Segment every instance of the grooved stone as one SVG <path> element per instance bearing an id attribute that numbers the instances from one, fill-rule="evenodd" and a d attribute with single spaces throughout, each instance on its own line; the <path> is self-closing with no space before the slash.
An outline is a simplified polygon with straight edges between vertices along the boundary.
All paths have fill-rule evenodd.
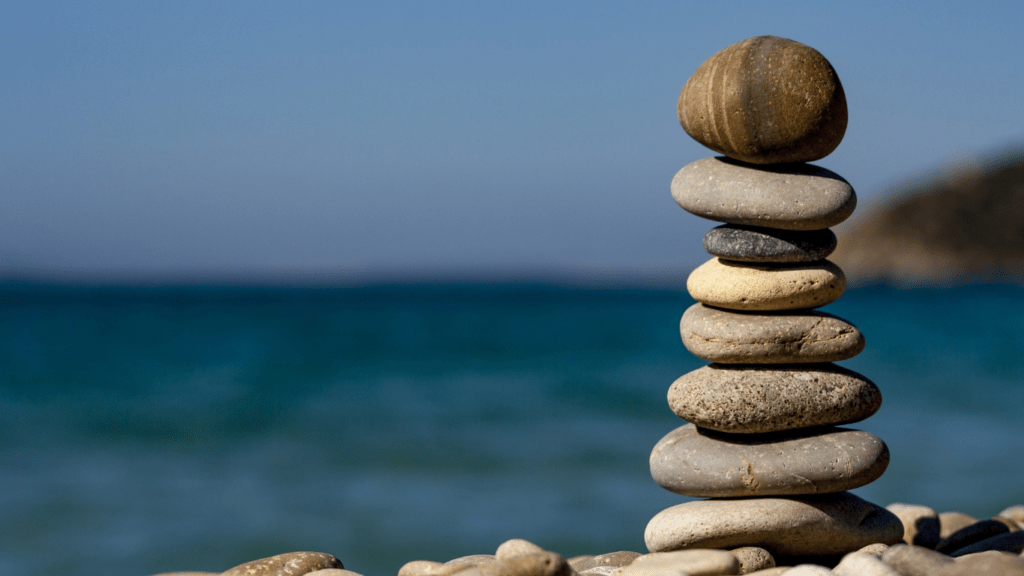
<path id="1" fill-rule="evenodd" d="M 680 328 L 682 342 L 689 351 L 700 358 L 717 363 L 749 363 L 760 364 L 833 362 L 852 358 L 864 350 L 865 338 L 855 326 L 842 319 L 827 313 L 805 310 L 794 312 L 761 313 L 720 310 L 698 303 L 687 309 L 681 319 Z"/>
<path id="2" fill-rule="evenodd" d="M 805 431 L 758 435 L 725 434 L 699 429 L 694 424 L 687 424 L 669 433 L 656 444 L 650 457 L 651 474 L 657 484 L 670 491 L 687 496 L 704 497 L 737 497 L 816 494 L 845 491 L 865 485 L 881 476 L 889 462 L 889 451 L 882 440 L 870 433 L 842 428 L 817 428 L 810 432 Z"/>
<path id="3" fill-rule="evenodd" d="M 807 231 L 795 231 L 749 226 L 726 224 L 712 229 L 703 237 L 703 246 L 708 253 L 726 259 L 735 261 L 781 263 L 811 262 L 826 258 L 833 252 L 837 244 L 837 238 L 830 229 Z"/>
<path id="4" fill-rule="evenodd" d="M 845 276 L 840 268 L 828 260 L 822 260 L 815 263 L 794 265 L 741 263 L 714 258 L 694 270 L 687 279 L 687 290 L 694 299 L 706 305 L 734 310 L 775 311 L 816 308 L 833 302 L 841 296 L 846 286 Z"/>
<path id="5" fill-rule="evenodd" d="M 813 496 L 784 498 L 759 498 L 698 500 L 676 505 L 660 512 L 649 522 L 645 532 L 645 541 L 651 552 L 701 548 L 731 548 L 745 546 L 757 546 L 766 549 L 775 556 L 819 556 L 844 554 L 875 542 L 898 543 L 902 536 L 902 523 L 886 510 L 847 492 Z"/>
<path id="6" fill-rule="evenodd" d="M 856 208 L 856 195 L 851 185 L 835 172 L 810 164 L 791 164 L 768 167 L 754 167 L 721 157 L 709 157 L 690 163 L 677 172 L 671 183 L 671 192 L 677 203 L 687 211 L 702 218 L 734 224 L 802 231 L 811 231 L 829 228 L 844 221 Z"/>
<path id="7" fill-rule="evenodd" d="M 860 374 L 829 363 L 796 365 L 735 365 L 711 364 L 683 375 L 672 384 L 668 392 L 668 404 L 675 414 L 700 427 L 728 433 L 763 433 L 816 426 L 852 423 L 868 418 L 878 410 L 882 400 L 881 393 L 875 384 Z"/>
<path id="8" fill-rule="evenodd" d="M 835 70 L 817 50 L 793 40 L 772 36 L 759 36 L 733 44 L 714 54 L 698 67 L 682 89 L 676 109 L 681 125 L 688 134 L 703 145 L 731 157 L 758 164 L 812 161 L 826 156 L 839 146 L 849 120 L 844 91 Z"/>

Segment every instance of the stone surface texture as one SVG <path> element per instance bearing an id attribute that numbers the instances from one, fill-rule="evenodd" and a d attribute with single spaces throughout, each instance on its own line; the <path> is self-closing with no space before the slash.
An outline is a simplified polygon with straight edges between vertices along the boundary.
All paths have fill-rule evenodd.
<path id="1" fill-rule="evenodd" d="M 952 558 L 924 547 L 904 544 L 897 544 L 890 547 L 882 556 L 882 561 L 891 566 L 900 574 L 904 576 L 927 576 L 954 562 Z"/>
<path id="2" fill-rule="evenodd" d="M 1009 528 L 1004 523 L 994 520 L 980 520 L 975 523 L 965 527 L 942 539 L 934 548 L 938 552 L 949 554 L 967 546 L 988 538 L 1009 532 Z"/>
<path id="3" fill-rule="evenodd" d="M 875 435 L 861 431 L 839 428 L 816 428 L 810 433 L 804 431 L 763 435 L 728 435 L 698 428 L 691 423 L 669 433 L 656 444 L 650 457 L 651 473 L 656 483 L 674 493 L 697 497 L 736 497 L 815 494 L 850 490 L 867 484 L 881 476 L 889 463 L 889 452 L 884 442 Z"/>
<path id="4" fill-rule="evenodd" d="M 711 229 L 703 238 L 703 246 L 708 253 L 728 260 L 753 262 L 786 263 L 812 262 L 826 258 L 833 252 L 837 245 L 837 238 L 830 229 L 807 231 L 796 231 L 759 227 L 728 224 Z"/>
<path id="5" fill-rule="evenodd" d="M 728 156 L 757 164 L 812 161 L 828 155 L 839 145 L 845 133 L 848 117 L 845 95 L 837 74 L 831 65 L 817 50 L 793 40 L 772 36 L 759 36 L 733 44 L 714 54 L 698 67 L 682 89 L 677 106 L 677 112 L 681 125 L 688 134 L 703 145 Z"/>
<path id="6" fill-rule="evenodd" d="M 873 543 L 875 544 L 870 544 L 857 551 L 859 552 L 871 555 L 877 558 L 881 558 L 881 557 L 889 547 L 888 545 L 880 543 Z"/>
<path id="7" fill-rule="evenodd" d="M 839 564 L 834 567 L 833 571 L 840 576 L 901 576 L 893 568 L 886 564 L 877 556 L 861 552 L 851 552 L 842 558 Z"/>
<path id="8" fill-rule="evenodd" d="M 512 557 L 524 554 L 546 552 L 543 548 L 533 543 L 523 539 L 511 539 L 499 545 L 494 556 L 499 560 L 503 560 Z"/>
<path id="9" fill-rule="evenodd" d="M 988 551 L 999 551 L 1017 554 L 1024 553 L 1024 531 L 1016 531 L 1018 532 L 1003 533 L 971 544 L 950 553 L 950 557 L 959 557 L 971 554 Z"/>
<path id="10" fill-rule="evenodd" d="M 772 555 L 766 550 L 762 548 L 753 546 L 748 546 L 731 550 L 731 552 L 737 559 L 740 565 L 739 574 L 746 574 L 760 570 L 776 567 L 775 561 Z"/>
<path id="11" fill-rule="evenodd" d="M 314 571 L 330 568 L 344 569 L 342 562 L 330 554 L 315 552 L 292 552 L 252 561 L 235 567 L 223 572 L 221 576 L 302 576 Z"/>
<path id="12" fill-rule="evenodd" d="M 677 172 L 671 183 L 671 192 L 678 205 L 690 213 L 705 219 L 732 224 L 800 231 L 809 231 L 826 229 L 845 221 L 856 208 L 857 198 L 853 187 L 835 172 L 810 164 L 791 164 L 768 167 L 754 167 L 723 157 L 709 157 L 688 164 Z"/>
<path id="13" fill-rule="evenodd" d="M 845 424 L 860 421 L 874 414 L 881 405 L 881 393 L 871 381 L 855 372 L 830 364 L 764 366 L 711 364 L 681 376 L 671 386 L 668 392 L 668 404 L 676 415 L 700 427 L 727 433 L 765 433 L 816 426 Z"/>
<path id="14" fill-rule="evenodd" d="M 800 564 L 790 569 L 783 573 L 784 575 L 795 576 L 836 576 L 836 573 L 824 566 L 813 564 Z"/>
<path id="15" fill-rule="evenodd" d="M 605 566 L 618 568 L 629 564 L 642 554 L 632 551 L 618 551 L 584 558 L 577 562 L 570 560 L 570 564 L 578 573 L 595 567 Z"/>
<path id="16" fill-rule="evenodd" d="M 736 556 L 729 552 L 720 550 L 701 549 L 647 554 L 636 558 L 633 562 L 616 573 L 621 576 L 647 576 L 653 574 L 672 573 L 681 571 L 692 576 L 720 576 L 736 575 L 740 573 L 740 563 Z"/>
<path id="17" fill-rule="evenodd" d="M 936 571 L 928 576 L 1024 576 L 1024 559 L 997 552 L 984 552 L 959 559 L 955 562 Z"/>
<path id="18" fill-rule="evenodd" d="M 851 323 L 830 314 L 811 310 L 769 313 L 727 311 L 696 303 L 685 311 L 680 322 L 680 331 L 683 344 L 694 355 L 709 361 L 721 363 L 755 363 L 759 364 L 832 362 L 852 358 L 861 352 L 865 345 L 864 335 Z"/>
<path id="19" fill-rule="evenodd" d="M 875 542 L 888 543 L 901 542 L 903 526 L 898 519 L 886 510 L 847 492 L 805 497 L 691 501 L 665 509 L 652 518 L 645 531 L 645 542 L 651 551 L 666 551 L 699 548 L 729 548 L 752 546 L 764 548 L 775 556 L 819 556 L 845 554 Z"/>
<path id="20" fill-rule="evenodd" d="M 461 576 L 569 576 L 573 575 L 573 570 L 563 556 L 553 552 L 545 551 L 521 554 L 466 568 L 457 572 Z"/>
<path id="21" fill-rule="evenodd" d="M 886 507 L 891 512 L 895 514 L 900 519 L 904 526 L 904 542 L 906 543 L 933 549 L 939 542 L 939 522 L 937 513 L 931 508 L 919 505 L 899 503 L 893 503 Z"/>
<path id="22" fill-rule="evenodd" d="M 687 290 L 694 299 L 709 306 L 734 310 L 765 311 L 778 311 L 815 308 L 826 305 L 838 299 L 846 289 L 846 280 L 842 270 L 828 260 L 822 260 L 816 263 L 795 265 L 740 263 L 714 258 L 692 271 L 687 280 Z"/>

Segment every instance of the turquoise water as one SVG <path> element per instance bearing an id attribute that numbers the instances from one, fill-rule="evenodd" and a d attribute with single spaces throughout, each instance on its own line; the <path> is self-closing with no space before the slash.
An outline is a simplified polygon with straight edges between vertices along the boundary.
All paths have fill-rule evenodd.
<path id="1" fill-rule="evenodd" d="M 664 395 L 674 378 L 704 364 L 681 347 L 677 320 L 692 301 L 684 292 L 644 290 L 582 290 L 520 285 L 408 285 L 330 290 L 215 288 L 59 288 L 7 286 L 0 297 L 0 574 L 136 575 L 187 569 L 218 571 L 258 557 L 294 550 L 329 551 L 366 576 L 394 574 L 404 562 L 493 551 L 504 540 L 520 536 L 567 555 L 643 548 L 642 531 L 653 514 L 684 499 L 656 487 L 646 467 L 650 450 L 664 434 L 683 423 L 668 410 Z M 856 493 L 883 505 L 898 500 L 985 516 L 1024 499 L 1024 288 L 976 286 L 941 289 L 853 288 L 826 310 L 854 322 L 868 337 L 865 353 L 841 364 L 868 376 L 881 387 L 886 401 L 876 416 L 855 426 L 883 437 L 893 456 L 885 476 Z"/>

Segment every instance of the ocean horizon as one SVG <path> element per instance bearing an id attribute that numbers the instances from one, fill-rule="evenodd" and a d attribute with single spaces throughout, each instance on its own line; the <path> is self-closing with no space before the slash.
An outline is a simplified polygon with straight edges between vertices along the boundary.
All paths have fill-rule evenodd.
<path id="1" fill-rule="evenodd" d="M 0 409 L 0 572 L 44 576 L 68 573 L 138 576 L 178 570 L 221 571 L 255 558 L 304 549 L 331 553 L 365 576 L 393 574 L 407 561 L 490 553 L 505 540 L 522 537 L 565 555 L 644 549 L 643 529 L 654 513 L 687 499 L 657 487 L 646 462 L 656 441 L 684 422 L 670 412 L 664 396 L 674 379 L 707 363 L 689 354 L 679 340 L 678 318 L 693 301 L 681 287 L 533 280 L 365 283 L 355 286 L 94 284 L 0 283 Z M 1024 288 L 983 284 L 928 288 L 854 287 L 824 310 L 851 321 L 867 336 L 863 354 L 839 364 L 869 377 L 883 391 L 883 407 L 874 417 L 850 426 L 877 434 L 890 446 L 891 462 L 883 477 L 853 492 L 880 505 L 903 501 L 985 517 L 1024 500 L 1021 415 L 1024 411 Z"/>

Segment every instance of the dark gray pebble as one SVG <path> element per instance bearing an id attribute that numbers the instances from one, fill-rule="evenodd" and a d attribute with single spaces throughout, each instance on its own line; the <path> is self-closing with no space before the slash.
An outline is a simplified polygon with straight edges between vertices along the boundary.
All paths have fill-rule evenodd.
<path id="1" fill-rule="evenodd" d="M 829 229 L 806 231 L 787 230 L 729 224 L 712 229 L 704 236 L 703 245 L 708 254 L 735 261 L 785 263 L 810 262 L 824 259 L 836 249 L 837 241 L 835 234 Z"/>

